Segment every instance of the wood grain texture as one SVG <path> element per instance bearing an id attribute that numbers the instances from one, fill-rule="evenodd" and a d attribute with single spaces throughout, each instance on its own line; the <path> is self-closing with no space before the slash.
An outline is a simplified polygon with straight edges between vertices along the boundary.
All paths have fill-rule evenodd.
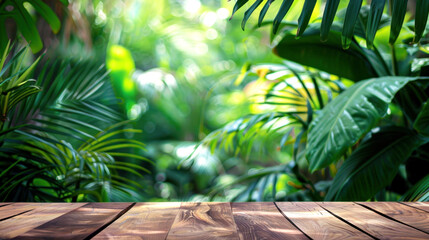
<path id="1" fill-rule="evenodd" d="M 32 210 L 36 207 L 41 205 L 41 203 L 13 203 L 15 204 L 11 204 L 1 207 L 0 208 L 0 221 L 1 221 L 12 218 L 12 217 L 17 216 L 24 213 Z"/>
<path id="2" fill-rule="evenodd" d="M 15 238 L 18 239 L 84 239 L 90 236 L 100 228 L 112 221 L 120 214 L 126 210 L 133 203 L 89 203 L 85 205 L 59 217 L 43 224 Z"/>
<path id="3" fill-rule="evenodd" d="M 429 212 L 429 203 L 427 202 L 402 202 L 403 204 L 416 208 L 423 210 L 427 212 Z"/>
<path id="4" fill-rule="evenodd" d="M 394 202 L 361 202 L 357 204 L 361 204 L 381 213 L 386 215 L 400 222 L 407 224 L 425 232 L 429 234 L 429 215 L 427 212 L 398 203 Z"/>
<path id="5" fill-rule="evenodd" d="M 350 223 L 366 232 L 372 236 L 381 239 L 428 239 L 429 235 L 400 223 L 384 217 L 377 213 L 355 203 L 349 202 L 325 202 L 318 204 L 321 206 Z"/>
<path id="6" fill-rule="evenodd" d="M 232 208 L 233 214 L 238 230 L 240 239 L 243 240 L 272 239 L 308 239 L 305 235 L 289 222 L 281 213 L 272 202 L 262 202 L 260 203 L 232 203 Z"/>
<path id="7" fill-rule="evenodd" d="M 131 209 L 101 232 L 94 237 L 94 239 L 134 239 L 157 240 L 165 239 L 170 228 L 180 208 L 180 202 L 172 203 L 164 202 L 166 203 L 138 203 Z"/>
<path id="8" fill-rule="evenodd" d="M 5 205 L 9 205 L 12 203 L 8 203 L 5 202 L 1 203 L 0 202 L 0 207 L 7 206 Z"/>
<path id="9" fill-rule="evenodd" d="M 290 219 L 298 228 L 310 237 L 314 239 L 373 239 L 364 233 L 342 221 L 325 210 L 317 204 L 313 202 L 277 202 L 276 204 L 286 217 Z"/>
<path id="10" fill-rule="evenodd" d="M 24 233 L 45 223 L 60 216 L 73 210 L 86 204 L 84 203 L 50 203 L 48 204 L 39 204 L 31 211 L 25 213 L 6 220 L 0 222 L 0 239 L 8 238 L 12 238 Z"/>
<path id="11" fill-rule="evenodd" d="M 174 240 L 176 239 L 181 240 L 185 239 L 189 240 L 216 239 L 239 239 L 238 236 L 235 223 L 232 215 L 230 203 L 182 203 L 181 207 L 169 232 L 167 238 L 169 240 Z"/>

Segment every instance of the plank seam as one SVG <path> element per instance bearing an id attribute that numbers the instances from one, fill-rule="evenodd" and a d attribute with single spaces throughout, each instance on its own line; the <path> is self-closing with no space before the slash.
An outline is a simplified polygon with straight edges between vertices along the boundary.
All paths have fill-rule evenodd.
<path id="1" fill-rule="evenodd" d="M 320 204 L 317 203 L 319 206 L 328 212 L 335 217 L 349 225 L 354 228 L 358 230 L 372 238 L 377 240 L 378 238 L 375 237 L 351 223 L 346 220 L 338 215 L 337 215 L 331 211 L 324 207 Z"/>
<path id="2" fill-rule="evenodd" d="M 424 231 L 413 226 L 406 223 L 404 223 L 383 213 L 371 208 L 371 207 L 361 204 L 356 202 L 356 204 L 357 204 L 368 209 L 369 210 L 370 210 L 382 216 L 391 220 L 402 224 L 412 228 L 416 230 L 420 231 L 424 233 L 429 234 L 429 232 Z"/>
<path id="3" fill-rule="evenodd" d="M 165 240 L 167 239 L 171 229 L 175 221 L 175 220 L 180 212 L 181 212 L 183 204 L 183 202 L 181 202 L 179 209 L 177 212 L 177 213 L 173 221 L 170 225 L 166 235 L 165 236 L 164 240 Z"/>
<path id="4" fill-rule="evenodd" d="M 313 239 L 309 236 L 303 231 L 294 223 L 292 222 L 294 221 L 290 221 L 292 220 L 288 218 L 284 212 L 280 209 L 276 203 L 277 202 L 273 202 L 278 211 L 289 221 L 292 225 L 305 235 L 308 239 Z"/>
<path id="5" fill-rule="evenodd" d="M 0 205 L 0 208 L 3 207 L 10 205 L 10 203 L 6 204 Z"/>
<path id="6" fill-rule="evenodd" d="M 27 210 L 23 212 L 17 214 L 4 218 L 0 219 L 0 222 L 14 217 L 21 215 L 28 212 L 32 211 L 34 209 L 29 209 L 31 210 Z"/>
<path id="7" fill-rule="evenodd" d="M 232 219 L 235 226 L 235 227 L 237 234 L 238 239 L 242 239 L 240 237 L 240 232 L 237 224 L 235 220 L 234 215 L 232 204 L 230 201 L 229 203 L 231 214 Z"/>
<path id="8" fill-rule="evenodd" d="M 113 219 L 102 226 L 85 238 L 85 240 L 86 240 L 90 239 L 94 237 L 99 233 L 109 226 L 119 218 L 131 209 L 136 203 L 136 201 L 129 206 L 126 208 L 125 208 L 114 217 Z"/>
<path id="9" fill-rule="evenodd" d="M 429 213 L 429 211 L 426 210 L 415 206 L 409 205 L 407 203 L 401 202 L 397 202 L 399 203 L 406 206 L 411 207 L 418 210 L 424 211 Z"/>

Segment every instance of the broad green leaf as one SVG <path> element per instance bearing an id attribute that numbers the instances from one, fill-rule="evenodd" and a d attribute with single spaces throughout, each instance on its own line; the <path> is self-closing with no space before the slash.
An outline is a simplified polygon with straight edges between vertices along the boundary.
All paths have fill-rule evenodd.
<path id="1" fill-rule="evenodd" d="M 342 37 L 342 45 L 344 49 L 348 49 L 349 48 L 352 41 L 352 40 L 357 19 L 358 19 L 360 11 L 362 4 L 362 0 L 353 0 L 351 1 L 350 1 L 347 9 L 345 18 L 343 26 Z"/>
<path id="2" fill-rule="evenodd" d="M 41 50 L 43 46 L 42 41 L 37 30 L 37 28 L 32 18 L 22 4 L 18 3 L 14 5 L 15 9 L 12 11 L 16 14 L 11 15 L 17 24 L 18 28 L 22 34 L 29 44 L 33 53 L 37 52 Z"/>
<path id="3" fill-rule="evenodd" d="M 391 26 L 389 41 L 390 44 L 394 44 L 397 39 L 402 27 L 404 20 L 407 8 L 407 4 L 408 0 L 393 0 L 393 8 Z"/>
<path id="4" fill-rule="evenodd" d="M 369 78 L 378 76 L 377 75 L 366 55 L 357 43 L 352 42 L 348 51 L 341 48 L 341 33 L 331 31 L 326 42 L 321 42 L 319 35 L 321 30 L 317 30 L 317 26 L 308 28 L 301 38 L 296 39 L 294 34 L 290 33 L 286 34 L 280 42 L 274 47 L 273 52 L 277 55 L 288 60 L 292 61 L 324 71 L 342 77 L 355 81 Z"/>
<path id="5" fill-rule="evenodd" d="M 370 11 L 367 23 L 366 36 L 367 48 L 372 48 L 375 35 L 378 29 L 379 24 L 382 16 L 385 4 L 385 0 L 379 0 L 375 1 L 371 1 L 371 4 Z"/>
<path id="6" fill-rule="evenodd" d="M 263 8 L 261 9 L 258 21 L 258 26 L 260 27 L 262 24 L 264 18 L 268 10 L 271 5 L 272 2 L 274 2 L 274 0 L 267 0 L 267 1 Z"/>
<path id="7" fill-rule="evenodd" d="M 404 85 L 411 81 L 417 80 L 417 78 L 403 77 L 381 77 L 362 81 L 357 83 L 342 93 L 322 109 L 319 114 L 313 121 L 310 126 L 306 156 L 309 163 L 309 167 L 312 172 L 323 168 L 336 161 L 345 153 L 347 149 L 355 144 L 364 135 L 377 124 L 378 121 L 386 114 L 388 107 L 394 96 Z"/>
<path id="8" fill-rule="evenodd" d="M 424 104 L 423 108 L 417 117 L 417 118 L 414 123 L 414 129 L 415 129 L 421 134 L 425 136 L 429 136 L 429 101 L 428 101 Z"/>
<path id="9" fill-rule="evenodd" d="M 264 0 L 256 0 L 249 9 L 245 12 L 241 25 L 242 29 L 245 30 L 245 26 L 247 21 L 250 17 L 252 14 L 256 9 L 263 1 Z"/>
<path id="10" fill-rule="evenodd" d="M 293 0 L 283 0 L 283 1 L 277 14 L 273 22 L 273 33 L 276 34 L 281 22 L 283 22 L 282 21 L 286 14 L 289 10 L 293 2 Z"/>
<path id="11" fill-rule="evenodd" d="M 365 201 L 371 198 L 378 192 L 390 184 L 398 172 L 399 167 L 422 142 L 418 135 L 406 128 L 390 127 L 372 135 L 370 139 L 362 143 L 342 165 L 334 179 L 325 199 L 327 201 Z"/>
<path id="12" fill-rule="evenodd" d="M 340 0 L 327 0 L 322 20 L 320 36 L 322 41 L 327 41 L 328 39 L 328 35 L 336 13 L 340 2 Z"/>
<path id="13" fill-rule="evenodd" d="M 302 36 L 302 35 L 307 27 L 314 9 L 317 2 L 317 0 L 305 0 L 305 2 L 300 16 L 298 20 L 298 24 L 297 35 L 298 37 Z"/>
<path id="14" fill-rule="evenodd" d="M 414 41 L 415 43 L 419 42 L 424 32 L 427 23 L 429 11 L 429 1 L 425 0 L 416 0 L 416 4 L 415 23 L 415 36 Z"/>
<path id="15" fill-rule="evenodd" d="M 46 5 L 43 1 L 37 0 L 33 0 L 28 2 L 34 7 L 37 12 L 39 12 L 40 16 L 42 16 L 50 26 L 52 30 L 55 34 L 60 30 L 61 24 L 59 19 L 58 18 L 48 5 Z"/>

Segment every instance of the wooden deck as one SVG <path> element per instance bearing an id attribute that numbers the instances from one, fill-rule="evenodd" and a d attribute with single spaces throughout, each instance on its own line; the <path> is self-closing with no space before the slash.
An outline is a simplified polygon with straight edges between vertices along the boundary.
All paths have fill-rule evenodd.
<path id="1" fill-rule="evenodd" d="M 259 239 L 429 239 L 429 203 L 367 202 L 290 202 L 238 203 L 173 203 L 0 203 L 0 239 L 115 239 L 240 239 L 244 240 Z"/>

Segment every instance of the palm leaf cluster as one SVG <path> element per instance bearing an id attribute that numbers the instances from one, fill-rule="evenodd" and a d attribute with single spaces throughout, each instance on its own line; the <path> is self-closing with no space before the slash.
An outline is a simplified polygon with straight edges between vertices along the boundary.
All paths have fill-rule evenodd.
<path id="1" fill-rule="evenodd" d="M 304 156 L 309 126 L 317 111 L 321 109 L 335 97 L 345 89 L 344 84 L 337 80 L 332 80 L 329 75 L 320 73 L 289 62 L 282 64 L 268 64 L 252 66 L 245 74 L 247 78 L 253 75 L 259 75 L 259 81 L 270 83 L 263 94 L 255 97 L 262 101 L 255 104 L 266 108 L 262 112 L 243 117 L 212 133 L 203 140 L 203 144 L 215 151 L 215 149 L 221 149 L 252 161 L 265 161 L 262 159 L 280 152 L 291 152 L 292 154 L 288 157 L 290 162 L 260 169 L 242 176 L 232 181 L 215 186 L 209 193 L 213 197 L 224 192 L 226 188 L 251 182 L 234 196 L 231 200 L 255 200 L 252 195 L 256 194 L 256 200 L 301 200 L 322 199 L 314 194 L 316 186 L 312 185 L 305 170 L 307 164 Z M 283 190 L 280 186 L 287 187 L 293 194 L 281 197 L 276 196 L 277 190 Z M 288 184 L 284 185 L 285 177 Z"/>
<path id="2" fill-rule="evenodd" d="M 407 8 L 407 0 L 396 0 L 388 1 L 383 0 L 371 1 L 368 14 L 368 20 L 364 26 L 364 32 L 368 47 L 373 46 L 374 37 L 382 22 L 383 13 L 386 6 L 390 4 L 391 15 L 389 44 L 394 44 L 396 41 L 402 28 Z M 364 0 L 351 0 L 347 7 L 345 17 L 342 23 L 342 32 L 341 30 L 342 46 L 345 48 L 349 48 L 355 33 L 356 26 L 364 23 L 359 14 L 364 5 Z M 336 16 L 339 15 L 339 8 L 340 0 L 327 0 L 325 6 L 320 27 L 320 39 L 325 42 L 328 38 L 328 35 Z M 422 37 L 427 23 L 429 8 L 429 2 L 424 0 L 416 0 L 415 22 L 413 27 L 415 33 L 413 42 L 418 43 Z M 298 20 L 297 37 L 301 37 L 309 24 L 313 12 L 316 5 L 317 0 L 305 0 Z M 242 25 L 243 30 L 247 21 L 259 6 L 264 3 L 262 8 L 259 13 L 258 24 L 260 26 L 264 19 L 269 8 L 271 7 L 274 0 L 255 0 L 244 14 Z M 276 33 L 281 25 L 282 21 L 290 9 L 294 1 L 292 0 L 283 0 L 273 20 L 273 32 Z M 233 9 L 233 14 L 244 6 L 250 0 L 237 0 Z"/>
<path id="3" fill-rule="evenodd" d="M 117 108 L 117 102 L 107 78 L 106 70 L 89 61 L 66 61 L 48 62 L 42 68 L 38 68 L 37 79 L 21 81 L 13 79 L 26 79 L 31 71 L 36 67 L 37 61 L 28 68 L 22 67 L 22 61 L 28 48 L 24 48 L 13 56 L 2 70 L 2 85 L 9 83 L 6 96 L 12 96 L 8 102 L 2 93 L 2 109 L 7 109 L 2 122 L 1 143 L 0 149 L 2 170 L 0 174 L 1 187 L 0 196 L 1 201 L 10 201 L 29 200 L 33 201 L 124 200 L 139 196 L 138 191 L 143 188 L 140 182 L 125 178 L 121 173 L 131 174 L 139 178 L 147 169 L 138 164 L 130 163 L 127 159 L 131 158 L 143 161 L 147 160 L 140 155 L 145 146 L 141 142 L 126 138 L 124 134 L 137 134 L 141 131 L 126 127 L 128 123 L 123 118 Z M 5 60 L 6 52 L 1 59 Z"/>

